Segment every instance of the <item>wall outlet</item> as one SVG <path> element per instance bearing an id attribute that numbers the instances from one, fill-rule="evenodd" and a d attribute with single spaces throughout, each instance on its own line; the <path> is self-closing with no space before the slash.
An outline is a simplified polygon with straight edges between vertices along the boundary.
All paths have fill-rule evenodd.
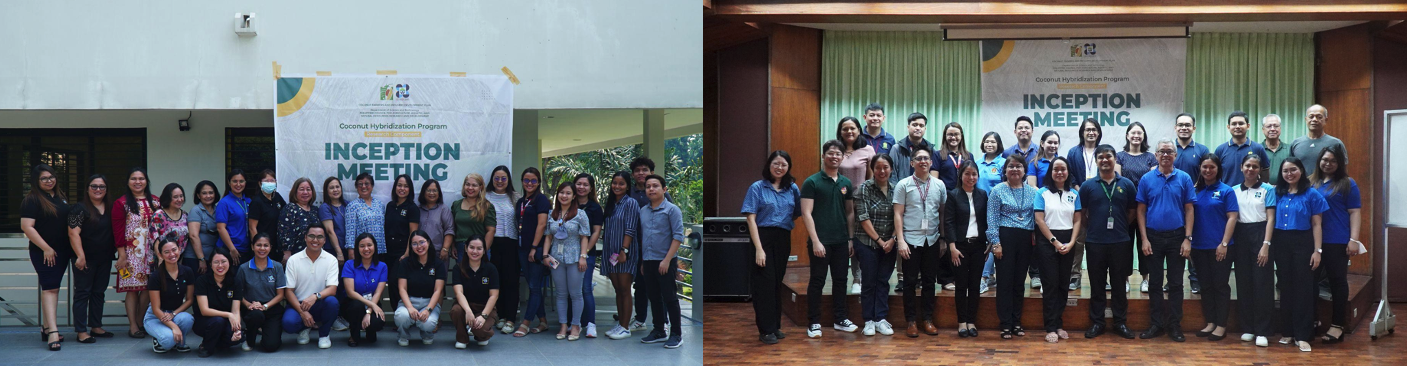
<path id="1" fill-rule="evenodd" d="M 793 262 L 798 260 L 798 256 L 794 255 L 790 256 L 789 256 L 788 260 L 789 262 Z"/>
<path id="2" fill-rule="evenodd" d="M 1072 298 L 1067 300 L 1067 305 L 1068 307 L 1072 307 L 1077 306 L 1078 302 L 1078 299 Z"/>

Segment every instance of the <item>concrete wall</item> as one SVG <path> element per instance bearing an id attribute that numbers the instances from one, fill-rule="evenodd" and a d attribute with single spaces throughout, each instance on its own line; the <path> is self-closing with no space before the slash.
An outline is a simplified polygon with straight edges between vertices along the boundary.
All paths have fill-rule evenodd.
<path id="1" fill-rule="evenodd" d="M 0 109 L 273 109 L 272 61 L 281 63 L 283 74 L 325 72 L 372 75 L 378 70 L 397 70 L 401 74 L 444 74 L 450 72 L 497 75 L 505 65 L 522 81 L 515 89 L 515 109 L 610 108 L 701 108 L 702 22 L 696 2 L 641 0 L 524 1 L 473 1 L 439 0 L 396 2 L 356 0 L 342 1 L 186 1 L 160 0 L 133 2 L 77 0 L 53 2 L 4 1 L 0 11 Z M 234 33 L 235 13 L 256 13 L 257 37 L 241 38 Z"/>

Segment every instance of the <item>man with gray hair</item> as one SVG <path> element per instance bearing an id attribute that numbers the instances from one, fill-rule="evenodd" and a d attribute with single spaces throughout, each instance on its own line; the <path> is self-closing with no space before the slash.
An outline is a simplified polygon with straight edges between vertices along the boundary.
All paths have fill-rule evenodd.
<path id="1" fill-rule="evenodd" d="M 1281 138 L 1281 131 L 1282 121 L 1280 116 L 1276 114 L 1268 114 L 1263 117 L 1261 129 L 1265 138 L 1261 143 L 1267 158 L 1263 167 L 1260 181 L 1276 184 L 1279 180 L 1279 166 L 1287 157 L 1291 156 L 1289 147 Z"/>
<path id="2" fill-rule="evenodd" d="M 1166 334 L 1176 342 L 1186 341 L 1180 326 L 1183 313 L 1183 300 L 1182 283 L 1184 266 L 1191 249 L 1190 239 L 1193 232 L 1193 205 L 1197 198 L 1191 176 L 1173 166 L 1178 154 L 1178 147 L 1172 140 L 1164 138 L 1158 142 L 1154 151 L 1158 164 L 1157 168 L 1148 172 L 1139 180 L 1136 198 L 1138 206 L 1136 211 L 1141 242 L 1140 250 L 1151 259 L 1144 263 L 1151 264 L 1149 290 L 1151 325 L 1149 329 L 1140 335 L 1143 340 Z M 1167 298 L 1165 301 L 1163 287 L 1165 260 L 1167 273 Z"/>
<path id="3" fill-rule="evenodd" d="M 1320 153 L 1326 148 L 1336 145 L 1345 153 L 1343 159 L 1347 161 L 1347 151 L 1341 140 L 1325 133 L 1324 128 L 1328 121 L 1327 109 L 1321 105 L 1316 104 L 1309 107 L 1306 112 L 1307 135 L 1296 138 L 1290 145 L 1291 154 L 1301 160 L 1305 166 L 1305 175 L 1313 174 L 1316 170 Z M 1273 169 L 1279 170 L 1278 163 Z"/>

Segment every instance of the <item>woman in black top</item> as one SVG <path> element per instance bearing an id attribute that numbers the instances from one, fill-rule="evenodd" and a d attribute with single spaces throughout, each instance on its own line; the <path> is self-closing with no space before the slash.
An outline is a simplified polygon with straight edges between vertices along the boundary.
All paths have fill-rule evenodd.
<path id="1" fill-rule="evenodd" d="M 286 200 L 278 193 L 275 175 L 273 170 L 265 169 L 260 173 L 259 193 L 249 195 L 251 199 L 248 210 L 248 227 L 250 231 L 247 238 L 252 238 L 259 233 L 270 233 L 276 253 L 281 251 L 283 247 L 277 232 L 280 214 L 287 204 Z M 243 259 L 247 261 L 248 257 Z"/>
<path id="2" fill-rule="evenodd" d="M 231 265 L 228 255 L 221 253 L 215 253 L 208 264 L 211 271 L 197 279 L 194 292 L 199 306 L 194 329 L 203 339 L 197 351 L 198 356 L 204 358 L 239 343 L 242 338 L 240 307 L 235 305 L 243 296 L 241 287 L 229 271 Z"/>
<path id="3" fill-rule="evenodd" d="M 110 338 L 112 334 L 104 330 L 102 320 L 105 295 L 111 277 L 111 270 L 115 254 L 111 218 L 108 212 L 107 184 L 103 175 L 96 174 L 88 178 L 81 201 L 71 207 L 68 215 L 69 241 L 75 254 L 73 263 L 72 286 L 73 295 L 72 318 L 80 343 L 92 343 L 96 341 L 93 337 Z M 93 331 L 90 335 L 89 328 Z"/>
<path id="4" fill-rule="evenodd" d="M 497 320 L 497 313 L 494 308 L 499 296 L 499 279 L 498 272 L 494 265 L 483 260 L 485 253 L 483 238 L 476 235 L 468 239 L 465 245 L 465 252 L 453 272 L 455 277 L 453 288 L 455 296 L 455 304 L 452 308 L 451 314 L 456 332 L 456 348 L 461 349 L 466 348 L 468 341 L 475 340 L 479 346 L 487 345 L 489 340 L 493 335 L 493 326 Z"/>
<path id="5" fill-rule="evenodd" d="M 67 242 L 65 219 L 69 208 L 62 191 L 57 189 L 57 174 L 53 168 L 45 164 L 39 164 L 33 168 L 30 185 L 31 189 L 27 196 L 22 200 L 20 226 L 25 236 L 29 241 L 29 253 L 32 265 L 38 275 L 41 292 L 41 303 L 43 327 L 41 333 L 51 351 L 57 351 L 61 349 L 62 336 L 58 334 L 56 319 L 59 286 L 71 256 L 71 249 Z"/>
<path id="6" fill-rule="evenodd" d="M 409 237 L 411 232 L 419 229 L 419 208 L 414 201 L 415 193 L 412 181 L 408 175 L 403 174 L 396 177 L 392 190 L 392 199 L 388 202 L 384 212 L 384 232 L 386 252 L 379 259 L 388 266 L 388 273 L 395 274 L 399 263 L 410 255 Z M 389 281 L 387 288 L 392 304 L 402 303 L 397 279 L 393 277 Z"/>
<path id="7" fill-rule="evenodd" d="M 976 183 L 980 175 L 978 168 L 971 160 L 962 161 L 957 169 L 960 185 L 949 192 L 943 215 L 944 223 L 943 233 L 950 247 L 951 259 L 954 267 L 956 295 L 956 303 L 960 337 L 977 337 L 975 322 L 980 294 L 981 273 L 989 250 L 985 234 L 987 230 L 987 192 L 976 188 Z"/>
<path id="8" fill-rule="evenodd" d="M 529 287 L 529 299 L 526 307 L 522 313 L 523 321 L 513 335 L 520 338 L 528 333 L 538 333 L 548 329 L 545 316 L 544 291 L 548 281 L 549 268 L 542 263 L 544 238 L 543 233 L 546 227 L 548 214 L 551 208 L 551 201 L 540 191 L 541 175 L 536 167 L 527 167 L 521 175 L 524 195 L 516 204 L 518 215 L 518 230 L 520 239 L 519 260 Z M 539 321 L 539 327 L 529 329 L 529 323 L 535 316 Z"/>
<path id="9" fill-rule="evenodd" d="M 189 268 L 178 264 L 182 251 L 177 243 L 178 238 L 173 234 L 162 237 L 158 242 L 160 259 L 148 277 L 147 287 L 151 301 L 143 322 L 146 333 L 155 339 L 153 351 L 157 353 L 165 353 L 173 349 L 179 352 L 189 352 L 184 337 L 190 333 L 194 322 L 192 315 L 186 311 L 193 305 L 193 271 Z"/>

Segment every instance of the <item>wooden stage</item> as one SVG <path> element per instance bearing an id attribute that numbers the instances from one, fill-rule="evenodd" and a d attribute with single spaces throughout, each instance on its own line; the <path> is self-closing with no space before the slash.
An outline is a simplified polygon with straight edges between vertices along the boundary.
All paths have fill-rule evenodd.
<path id="1" fill-rule="evenodd" d="M 788 268 L 784 281 L 782 308 L 784 315 L 797 325 L 804 326 L 807 321 L 807 286 L 810 270 L 805 267 Z M 1091 295 L 1087 273 L 1082 279 L 1080 289 L 1071 293 L 1070 299 L 1077 303 L 1065 309 L 1063 320 L 1066 329 L 1081 336 L 1091 323 L 1088 316 Z M 1372 318 L 1376 303 L 1370 303 L 1371 291 L 1365 291 L 1369 276 L 1349 274 L 1348 278 L 1349 286 L 1349 324 L 1357 325 L 1362 318 Z M 1150 325 L 1148 294 L 1140 292 L 1138 286 L 1142 280 L 1138 273 L 1130 277 L 1130 284 L 1127 326 L 1139 333 Z M 1041 291 L 1031 289 L 1028 282 L 1024 287 L 1025 293 L 1022 324 L 1028 331 L 1043 329 Z M 1183 329 L 1189 335 L 1205 326 L 1199 295 L 1192 294 L 1184 278 Z M 938 293 L 934 319 L 939 329 L 956 330 L 957 322 L 953 291 L 944 290 Z M 981 295 L 976 323 L 980 329 L 998 329 L 999 321 L 994 310 L 996 306 L 995 288 Z M 892 290 L 897 276 L 889 280 L 890 295 L 888 320 L 899 333 L 906 325 L 901 294 Z M 831 332 L 832 314 L 830 282 L 828 278 L 822 296 L 822 326 Z M 1318 298 L 1316 289 L 1316 314 L 1321 323 L 1318 332 L 1326 330 L 1330 324 L 1331 302 Z M 1230 280 L 1232 291 L 1228 324 L 1239 338 L 1236 317 L 1235 275 L 1233 270 Z M 849 318 L 857 324 L 863 325 L 858 295 L 847 295 Z"/>

